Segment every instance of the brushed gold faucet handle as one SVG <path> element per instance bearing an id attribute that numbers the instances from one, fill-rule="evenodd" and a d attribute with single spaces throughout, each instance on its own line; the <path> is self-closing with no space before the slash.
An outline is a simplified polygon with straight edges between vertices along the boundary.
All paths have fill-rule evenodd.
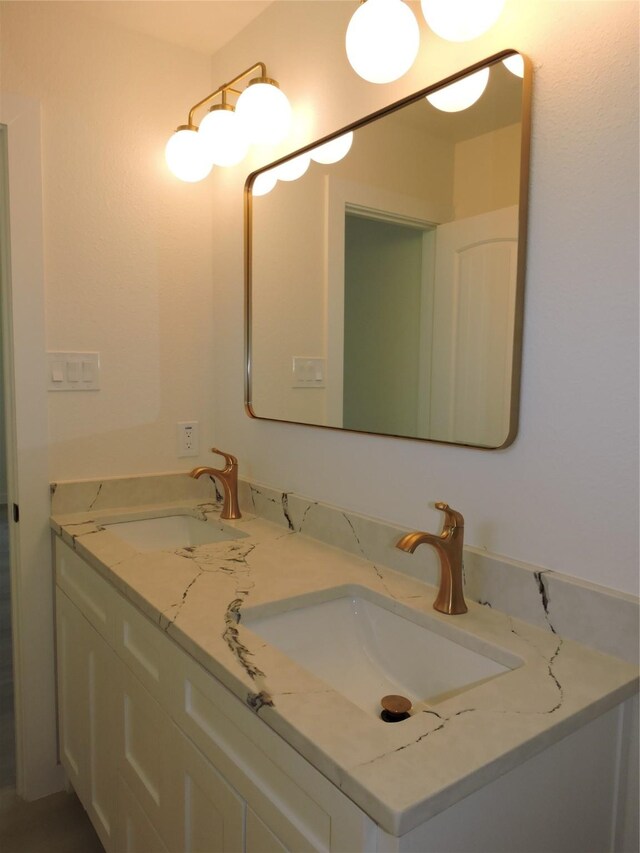
<path id="1" fill-rule="evenodd" d="M 211 448 L 211 452 L 220 455 L 224 458 L 227 465 L 231 467 L 238 465 L 238 461 L 236 457 L 232 455 L 218 449 L 214 447 L 215 448 Z"/>
<path id="2" fill-rule="evenodd" d="M 464 528 L 464 519 L 461 513 L 453 509 L 445 502 L 435 502 L 435 508 L 443 512 L 445 516 L 444 526 L 450 528 Z"/>

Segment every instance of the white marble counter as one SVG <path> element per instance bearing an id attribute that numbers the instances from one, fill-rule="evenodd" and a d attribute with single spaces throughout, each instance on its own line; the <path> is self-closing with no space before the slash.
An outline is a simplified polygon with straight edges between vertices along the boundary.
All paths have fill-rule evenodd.
<path id="1" fill-rule="evenodd" d="M 53 530 L 96 570 L 286 740 L 388 832 L 401 835 L 634 694 L 638 688 L 638 670 L 630 664 L 562 637 L 547 620 L 546 630 L 469 600 L 469 613 L 454 618 L 432 611 L 435 589 L 410 576 L 305 536 L 291 522 L 286 526 L 246 513 L 238 522 L 224 522 L 247 533 L 246 538 L 177 550 L 138 552 L 101 526 L 104 522 L 182 513 L 217 520 L 220 508 L 201 485 L 200 495 L 153 503 L 145 492 L 127 506 L 94 500 L 88 485 L 84 512 L 69 512 L 73 505 L 54 501 Z M 365 587 L 419 611 L 442 630 L 468 632 L 481 644 L 497 646 L 523 660 L 521 666 L 432 706 L 418 705 L 409 720 L 390 725 L 365 712 L 253 634 L 242 623 L 242 609 L 348 584 Z"/>

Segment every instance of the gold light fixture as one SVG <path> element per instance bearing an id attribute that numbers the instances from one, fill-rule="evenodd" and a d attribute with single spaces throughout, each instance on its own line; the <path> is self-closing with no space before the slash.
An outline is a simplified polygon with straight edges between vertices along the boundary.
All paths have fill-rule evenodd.
<path id="1" fill-rule="evenodd" d="M 257 62 L 192 106 L 189 110 L 187 124 L 178 127 L 167 143 L 165 153 L 167 165 L 176 177 L 187 182 L 195 182 L 204 179 L 215 165 L 230 166 L 237 164 L 246 156 L 250 144 L 276 144 L 286 137 L 291 121 L 291 110 L 288 100 L 275 79 L 268 77 L 265 63 Z M 198 126 L 194 118 L 197 111 L 213 101 L 220 96 L 220 103 L 212 104 Z M 250 79 L 244 91 L 236 88 L 237 84 L 256 72 L 260 74 Z M 236 105 L 229 103 L 228 95 L 237 95 Z"/>
<path id="2" fill-rule="evenodd" d="M 347 29 L 345 43 L 347 56 L 352 67 L 361 78 L 373 83 L 388 83 L 398 79 L 410 69 L 418 55 L 420 39 L 419 25 L 411 9 L 404 0 L 360 0 L 358 8 L 354 11 Z M 462 42 L 474 39 L 486 32 L 500 17 L 506 0 L 421 0 L 422 13 L 429 28 L 437 35 L 446 40 L 457 42 Z"/>

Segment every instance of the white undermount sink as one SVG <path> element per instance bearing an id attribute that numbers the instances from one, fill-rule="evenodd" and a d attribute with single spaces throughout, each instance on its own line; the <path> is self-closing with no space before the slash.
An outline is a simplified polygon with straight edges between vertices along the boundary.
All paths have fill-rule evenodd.
<path id="1" fill-rule="evenodd" d="M 468 633 L 445 628 L 445 633 L 459 633 L 459 642 L 438 632 L 438 621 L 365 588 L 353 587 L 332 590 L 336 595 L 329 600 L 304 602 L 289 599 L 275 604 L 243 609 L 241 623 L 367 712 L 380 714 L 380 698 L 391 693 L 407 697 L 412 703 L 425 702 L 434 704 L 453 694 L 518 667 L 523 662 L 508 652 L 475 639 Z M 449 618 L 464 620 L 464 615 Z"/>
<path id="2" fill-rule="evenodd" d="M 201 545 L 242 538 L 248 535 L 220 522 L 206 521 L 186 515 L 175 515 L 113 523 L 102 523 L 103 527 L 138 550 L 145 551 L 182 548 Z"/>

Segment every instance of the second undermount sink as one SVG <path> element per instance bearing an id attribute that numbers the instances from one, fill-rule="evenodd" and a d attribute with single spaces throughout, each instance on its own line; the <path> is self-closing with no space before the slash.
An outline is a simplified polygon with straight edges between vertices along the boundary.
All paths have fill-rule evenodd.
<path id="1" fill-rule="evenodd" d="M 103 527 L 138 550 L 145 551 L 183 548 L 243 538 L 249 535 L 221 522 L 207 521 L 185 515 L 174 515 L 114 523 L 103 523 Z"/>
<path id="2" fill-rule="evenodd" d="M 426 628 L 429 617 L 367 589 L 357 587 L 331 591 L 336 593 L 333 599 L 306 603 L 287 601 L 243 610 L 241 623 L 366 711 L 378 715 L 382 696 L 395 693 L 407 697 L 412 703 L 425 702 L 433 704 L 521 665 L 522 661 L 508 652 L 480 641 L 465 632 L 453 639 L 432 628 L 455 634 L 456 630 L 435 623 Z"/>

